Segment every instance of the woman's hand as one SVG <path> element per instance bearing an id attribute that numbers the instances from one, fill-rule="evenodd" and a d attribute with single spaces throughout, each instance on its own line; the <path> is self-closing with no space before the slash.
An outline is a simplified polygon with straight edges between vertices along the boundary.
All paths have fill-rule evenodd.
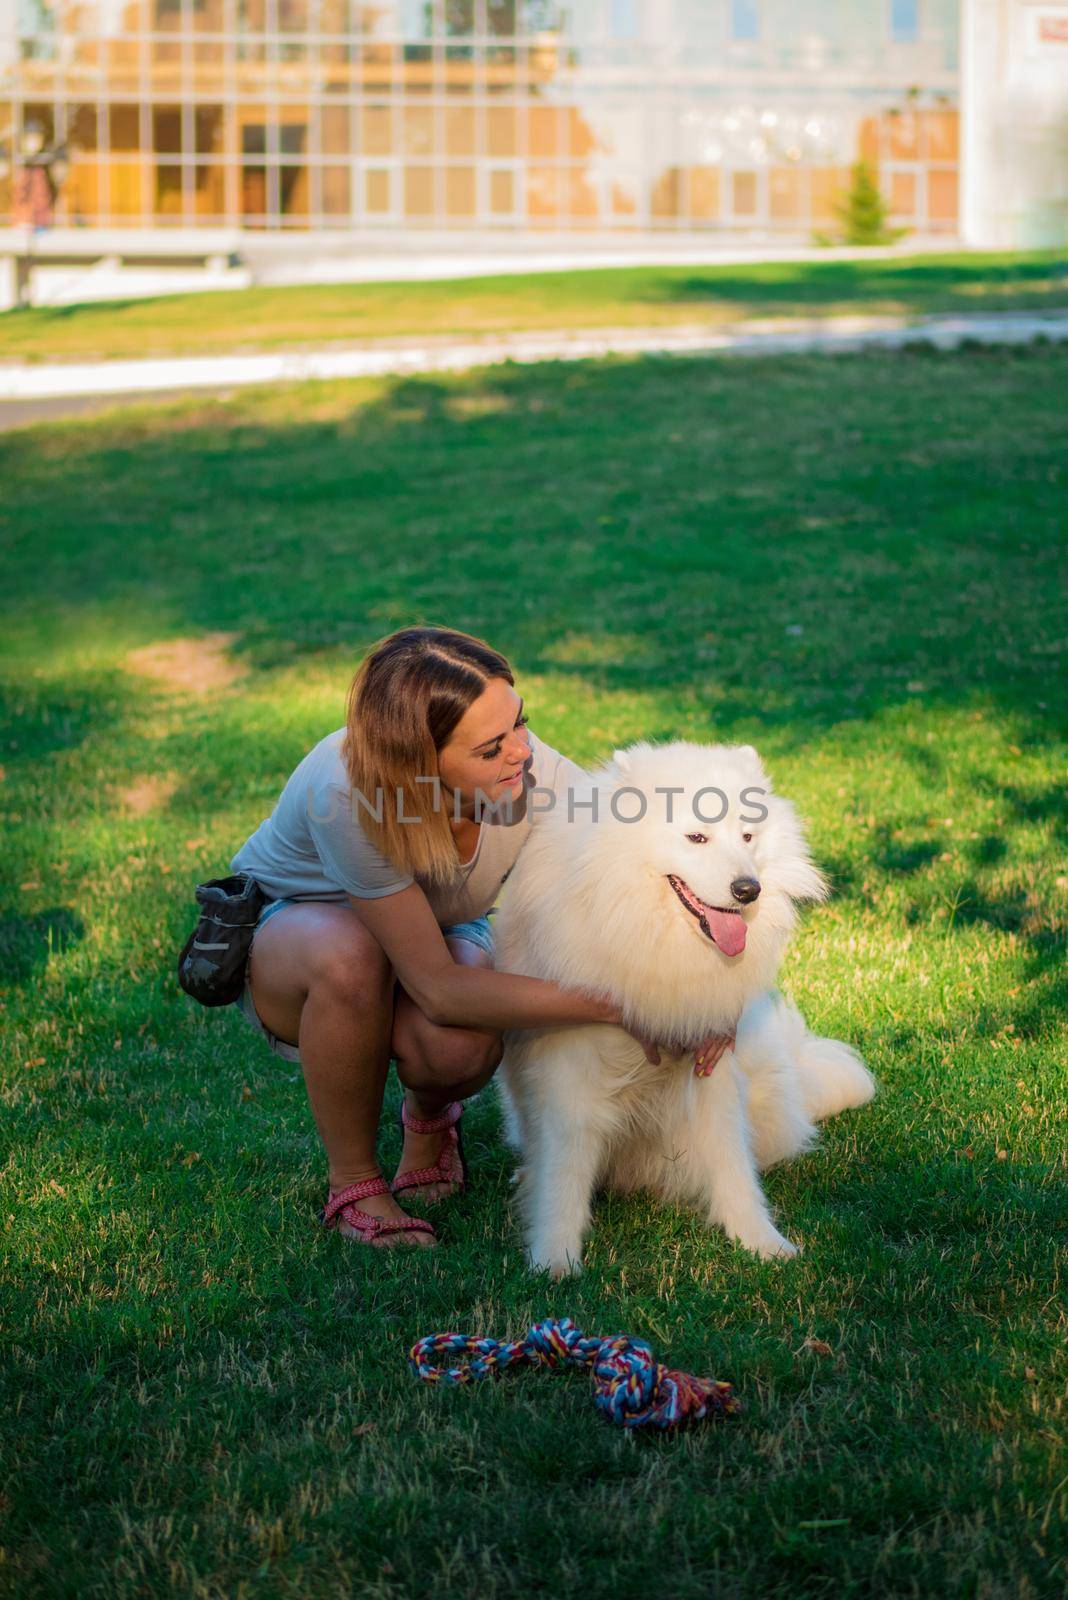
<path id="1" fill-rule="evenodd" d="M 701 1041 L 695 1050 L 695 1075 L 703 1077 L 709 1076 L 723 1053 L 729 1048 L 734 1048 L 735 1042 L 735 1034 L 711 1034 Z"/>
<path id="2" fill-rule="evenodd" d="M 694 1049 L 694 1069 L 697 1076 L 709 1076 L 725 1051 L 735 1046 L 735 1036 L 732 1032 L 707 1035 Z M 629 1027 L 617 1016 L 613 1020 L 641 1044 L 647 1061 L 652 1065 L 660 1065 L 662 1050 L 672 1056 L 680 1053 L 678 1043 L 657 1041 L 634 1027 Z"/>
<path id="3" fill-rule="evenodd" d="M 647 1061 L 651 1064 L 656 1065 L 660 1064 L 661 1056 L 660 1052 L 662 1048 L 669 1050 L 669 1053 L 673 1053 L 667 1045 L 661 1046 L 656 1041 L 635 1029 L 623 1027 L 625 1031 L 642 1045 Z"/>

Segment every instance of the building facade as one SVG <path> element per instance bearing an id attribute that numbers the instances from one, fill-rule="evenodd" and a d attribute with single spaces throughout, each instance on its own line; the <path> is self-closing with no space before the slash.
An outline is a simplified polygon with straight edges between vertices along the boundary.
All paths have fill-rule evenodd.
<path id="1" fill-rule="evenodd" d="M 872 160 L 895 222 L 920 234 L 956 233 L 958 221 L 958 6 L 952 0 L 483 0 L 0 0 L 0 220 L 9 221 L 27 143 L 62 153 L 63 180 L 54 186 L 54 221 L 61 225 L 156 228 L 558 230 L 593 232 L 706 229 L 726 236 L 807 238 L 832 224 L 858 156 Z"/>

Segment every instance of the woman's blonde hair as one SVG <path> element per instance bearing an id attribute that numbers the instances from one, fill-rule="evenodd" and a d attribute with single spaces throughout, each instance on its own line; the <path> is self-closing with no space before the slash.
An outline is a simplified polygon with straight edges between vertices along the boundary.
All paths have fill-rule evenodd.
<path id="1" fill-rule="evenodd" d="M 404 873 L 423 876 L 431 884 L 444 884 L 453 877 L 459 859 L 448 806 L 437 782 L 438 756 L 466 711 L 494 677 L 515 684 L 508 660 L 482 640 L 458 630 L 419 625 L 398 630 L 375 644 L 357 669 L 349 693 L 345 735 L 341 751 L 351 786 L 353 815 L 376 846 Z M 402 799 L 405 820 L 401 820 L 398 793 Z"/>

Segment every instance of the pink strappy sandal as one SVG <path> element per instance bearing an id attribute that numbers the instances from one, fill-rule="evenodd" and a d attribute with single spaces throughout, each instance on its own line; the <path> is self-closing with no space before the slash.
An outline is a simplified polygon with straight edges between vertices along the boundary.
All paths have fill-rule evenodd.
<path id="1" fill-rule="evenodd" d="M 394 1197 L 406 1190 L 438 1183 L 451 1183 L 455 1185 L 454 1194 L 461 1194 L 466 1187 L 468 1172 L 462 1144 L 462 1134 L 458 1124 L 463 1112 L 462 1102 L 451 1102 L 437 1118 L 420 1120 L 409 1113 L 406 1100 L 401 1102 L 400 1127 L 423 1135 L 448 1129 L 448 1134 L 437 1162 L 430 1166 L 405 1172 L 393 1180 L 390 1187 Z M 449 1196 L 441 1195 L 434 1199 L 443 1199 Z"/>
<path id="2" fill-rule="evenodd" d="M 413 1217 L 392 1220 L 377 1217 L 356 1207 L 355 1201 L 390 1192 L 390 1187 L 384 1178 L 380 1176 L 347 1187 L 330 1198 L 319 1214 L 319 1220 L 325 1229 L 337 1228 L 339 1215 L 356 1230 L 359 1241 L 370 1244 L 386 1234 L 421 1231 L 436 1237 L 436 1230 L 431 1222 Z"/>

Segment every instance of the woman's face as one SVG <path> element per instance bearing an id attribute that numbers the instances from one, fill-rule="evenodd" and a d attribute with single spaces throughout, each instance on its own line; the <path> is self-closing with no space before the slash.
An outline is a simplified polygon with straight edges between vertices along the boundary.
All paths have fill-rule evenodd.
<path id="1" fill-rule="evenodd" d="M 463 801 L 473 804 L 477 789 L 492 803 L 510 796 L 518 797 L 522 791 L 522 768 L 530 753 L 522 699 L 505 679 L 492 679 L 482 693 L 469 707 L 438 756 L 439 775 L 444 786 L 460 793 Z"/>

